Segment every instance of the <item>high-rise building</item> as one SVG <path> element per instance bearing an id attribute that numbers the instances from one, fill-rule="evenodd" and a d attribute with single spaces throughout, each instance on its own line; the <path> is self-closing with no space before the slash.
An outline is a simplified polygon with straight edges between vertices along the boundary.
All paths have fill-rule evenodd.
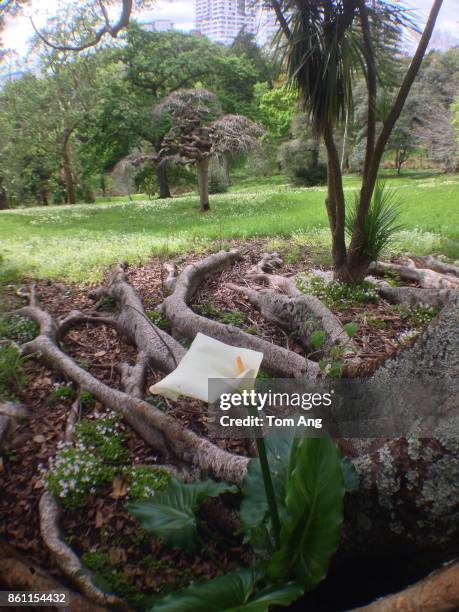
<path id="1" fill-rule="evenodd" d="M 256 34 L 258 25 L 257 11 L 252 0 L 196 0 L 196 29 L 213 41 L 225 44 L 231 44 L 238 34 L 243 29 L 247 32 Z"/>
<path id="2" fill-rule="evenodd" d="M 167 19 L 158 19 L 151 22 L 142 23 L 141 25 L 142 29 L 149 31 L 162 32 L 169 31 L 174 29 L 174 24 L 171 20 Z"/>

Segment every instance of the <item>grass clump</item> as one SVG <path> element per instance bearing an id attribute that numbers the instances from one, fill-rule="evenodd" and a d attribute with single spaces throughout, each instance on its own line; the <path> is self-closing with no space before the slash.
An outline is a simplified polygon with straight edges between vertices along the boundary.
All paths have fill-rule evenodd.
<path id="1" fill-rule="evenodd" d="M 168 320 L 162 316 L 162 313 L 157 309 L 153 309 L 151 310 L 147 310 L 146 313 L 147 316 L 154 325 L 163 330 L 166 331 L 170 330 L 170 324 Z"/>
<path id="2" fill-rule="evenodd" d="M 388 185 L 384 182 L 378 182 L 376 185 L 370 207 L 364 223 L 363 232 L 364 238 L 363 251 L 372 261 L 378 259 L 382 253 L 388 247 L 396 233 L 406 229 L 404 225 L 398 222 L 401 215 L 401 202 L 398 191 Z M 359 196 L 355 193 L 354 200 L 354 205 L 350 208 L 346 218 L 346 233 L 351 238 L 357 221 L 359 204 Z"/>
<path id="3" fill-rule="evenodd" d="M 54 406 L 58 404 L 73 401 L 76 397 L 77 393 L 71 382 L 67 383 L 56 383 L 53 389 L 48 396 L 47 401 L 50 406 Z"/>
<path id="4" fill-rule="evenodd" d="M 126 473 L 130 482 L 129 489 L 129 497 L 131 501 L 138 501 L 148 499 L 154 495 L 156 491 L 166 488 L 170 481 L 170 475 L 164 468 L 160 468 L 143 466 L 134 466 L 126 469 Z"/>
<path id="5" fill-rule="evenodd" d="M 0 337 L 18 342 L 22 344 L 30 341 L 34 339 L 38 333 L 38 327 L 35 322 L 27 318 L 16 315 L 11 315 L 5 314 L 0 316 Z"/>
<path id="6" fill-rule="evenodd" d="M 403 320 L 407 322 L 407 323 L 414 328 L 420 328 L 424 327 L 429 324 L 434 317 L 438 314 L 438 309 L 434 308 L 427 308 L 420 306 L 404 307 L 406 306 L 398 306 L 397 308 Z"/>
<path id="7" fill-rule="evenodd" d="M 245 314 L 239 311 L 224 311 L 218 308 L 211 300 L 200 304 L 195 307 L 196 312 L 202 316 L 220 321 L 225 324 L 240 327 L 244 326 L 246 322 L 246 318 Z"/>
<path id="8" fill-rule="evenodd" d="M 88 409 L 86 410 L 91 410 L 94 406 L 95 405 L 95 401 L 94 397 L 91 392 L 82 390 L 80 393 L 79 398 L 81 408 Z"/>
<path id="9" fill-rule="evenodd" d="M 119 430 L 120 426 L 120 416 L 110 413 L 107 417 L 96 419 L 85 418 L 80 421 L 75 429 L 75 447 L 62 444 L 55 457 L 50 459 L 49 468 L 44 477 L 48 489 L 62 504 L 66 509 L 75 510 L 83 506 L 88 495 L 95 493 L 112 482 L 120 468 L 120 464 L 127 461 L 128 457 L 127 449 L 123 445 L 123 438 Z"/>
<path id="10" fill-rule="evenodd" d="M 297 286 L 303 293 L 315 295 L 330 308 L 336 308 L 343 309 L 356 304 L 364 304 L 378 301 L 378 296 L 377 292 L 373 286 L 365 281 L 357 285 L 353 286 L 337 281 L 328 281 L 320 276 L 311 275 L 297 277 Z"/>
<path id="11" fill-rule="evenodd" d="M 233 311 L 231 312 L 223 312 L 220 317 L 221 321 L 226 324 L 241 327 L 245 324 L 246 320 L 246 316 L 242 312 L 238 311 Z"/>
<path id="12" fill-rule="evenodd" d="M 94 583 L 105 592 L 113 593 L 123 599 L 131 599 L 137 595 L 137 591 L 130 583 L 122 571 L 117 569 L 116 565 L 112 564 L 109 555 L 103 551 L 99 550 L 91 552 L 87 552 L 82 555 L 82 561 L 84 566 L 94 574 Z"/>
<path id="13" fill-rule="evenodd" d="M 24 387 L 28 381 L 24 366 L 25 362 L 25 358 L 21 356 L 18 350 L 10 344 L 0 344 L 0 396 L 9 399 L 14 399 L 16 392 Z"/>
<path id="14" fill-rule="evenodd" d="M 95 494 L 99 489 L 113 481 L 115 471 L 113 466 L 105 464 L 103 458 L 92 451 L 78 445 L 74 448 L 63 448 L 59 451 L 54 459 L 50 459 L 49 469 L 45 476 L 45 481 L 48 489 L 62 504 L 67 510 L 75 510 L 84 506 L 88 494 Z"/>
<path id="15" fill-rule="evenodd" d="M 112 465 L 119 465 L 127 461 L 128 457 L 127 449 L 123 446 L 124 435 L 120 428 L 120 417 L 117 415 L 112 415 L 107 418 L 95 419 L 84 419 L 79 422 L 75 430 L 75 437 L 84 447 L 89 449 L 102 458 L 103 460 Z"/>

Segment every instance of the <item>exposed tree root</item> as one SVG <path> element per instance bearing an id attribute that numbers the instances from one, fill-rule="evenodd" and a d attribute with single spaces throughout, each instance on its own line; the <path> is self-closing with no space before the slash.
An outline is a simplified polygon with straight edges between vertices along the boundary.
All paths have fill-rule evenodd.
<path id="1" fill-rule="evenodd" d="M 103 592 L 97 587 L 93 583 L 89 575 L 83 571 L 83 567 L 78 557 L 68 545 L 62 537 L 59 530 L 59 507 L 53 495 L 46 490 L 42 495 L 39 502 L 40 526 L 40 532 L 43 540 L 63 574 L 72 581 L 87 598 L 99 605 L 105 606 L 122 605 L 121 600 L 115 596 Z"/>
<path id="2" fill-rule="evenodd" d="M 452 612 L 456 612 L 459 608 L 459 564 L 457 562 L 446 566 L 430 575 L 416 584 L 397 594 L 382 598 L 369 605 L 356 609 L 355 612 Z"/>
<path id="3" fill-rule="evenodd" d="M 209 473 L 216 477 L 239 483 L 243 477 L 248 459 L 227 452 L 182 426 L 172 417 L 146 402 L 121 391 L 109 387 L 97 379 L 84 369 L 77 365 L 75 361 L 63 352 L 58 345 L 59 327 L 49 314 L 40 307 L 33 291 L 31 297 L 31 305 L 20 309 L 15 313 L 34 319 L 40 327 L 40 334 L 32 341 L 23 347 L 24 354 L 37 354 L 47 364 L 59 370 L 82 389 L 89 391 L 103 404 L 112 409 L 122 413 L 123 417 L 152 448 L 161 451 L 162 447 L 158 448 L 158 434 L 161 434 L 162 444 L 180 459 L 197 466 L 205 473 Z"/>
<path id="4" fill-rule="evenodd" d="M 374 379 L 387 388 L 408 388 L 429 373 L 447 394 L 435 408 L 433 416 L 443 415 L 446 419 L 428 424 L 420 423 L 406 437 L 388 441 L 348 443 L 346 453 L 352 458 L 361 480 L 359 490 L 346 498 L 346 512 L 342 547 L 337 558 L 346 561 L 355 554 L 370 550 L 443 549 L 457 541 L 459 533 L 459 494 L 455 496 L 459 480 L 459 437 L 457 433 L 457 384 L 458 350 L 455 342 L 459 307 L 456 290 L 448 289 L 444 296 L 449 302 L 432 324 L 409 348 L 387 362 L 374 374 Z M 59 370 L 82 389 L 89 391 L 104 405 L 119 412 L 150 446 L 157 449 L 161 444 L 179 460 L 197 466 L 202 473 L 240 484 L 245 474 L 248 459 L 227 452 L 183 427 L 174 418 L 142 400 L 146 364 L 153 364 L 167 373 L 184 354 L 184 349 L 167 334 L 151 327 L 144 317 L 141 301 L 126 279 L 125 267 L 117 270 L 108 288 L 103 291 L 115 299 L 119 307 L 119 314 L 112 316 L 76 313 L 57 323 L 40 305 L 32 288 L 29 305 L 16 312 L 34 319 L 40 326 L 40 334 L 23 348 L 25 353 L 39 355 L 44 362 Z M 168 283 L 173 292 L 163 303 L 163 311 L 176 333 L 192 339 L 200 331 L 229 344 L 259 350 L 265 354 L 264 367 L 272 373 L 286 377 L 301 377 L 310 381 L 318 378 L 318 366 L 294 353 L 271 344 L 233 327 L 209 320 L 194 313 L 188 305 L 200 282 L 230 265 L 240 257 L 236 251 L 216 253 L 195 265 L 187 266 L 176 278 L 171 272 Z M 123 364 L 120 368 L 124 392 L 111 388 L 77 365 L 61 348 L 60 343 L 73 324 L 84 322 L 111 324 L 139 350 L 136 365 Z M 54 554 L 62 554 L 62 544 L 57 527 L 58 510 L 55 500 L 46 492 L 40 503 L 42 532 L 47 534 L 47 544 Z M 273 296 L 273 291 L 238 288 L 257 302 L 261 311 L 271 301 L 279 299 L 280 306 L 294 302 L 299 296 Z M 420 406 L 414 402 L 392 402 L 382 395 L 380 414 L 390 416 L 394 410 L 415 416 Z M 253 271 L 253 275 L 266 275 L 269 283 L 275 275 L 269 273 L 278 265 L 266 258 L 261 268 Z M 78 561 L 66 551 L 61 560 L 72 571 Z M 78 583 L 81 589 L 89 594 L 91 585 Z M 105 605 L 107 599 L 96 599 Z"/>
<path id="5" fill-rule="evenodd" d="M 369 272 L 381 276 L 389 274 L 397 274 L 403 280 L 417 282 L 423 289 L 459 289 L 459 277 L 448 274 L 437 272 L 427 268 L 423 269 L 417 268 L 412 260 L 408 260 L 408 264 L 404 265 L 380 262 L 373 262 L 370 266 Z"/>
<path id="6" fill-rule="evenodd" d="M 210 320 L 193 312 L 188 305 L 200 284 L 208 277 L 218 273 L 240 258 L 239 251 L 223 251 L 206 258 L 197 264 L 187 266 L 176 279 L 174 291 L 164 302 L 162 308 L 163 314 L 170 322 L 174 332 L 192 340 L 200 332 L 233 346 L 239 346 L 262 352 L 264 356 L 263 367 L 272 374 L 284 377 L 300 378 L 305 377 L 313 381 L 319 376 L 319 368 L 317 364 L 295 353 L 242 331 L 237 327 Z"/>
<path id="7" fill-rule="evenodd" d="M 138 355 L 134 366 L 125 363 L 119 366 L 123 387 L 126 393 L 136 398 L 143 399 L 145 391 L 148 357 L 142 350 Z"/>
<path id="8" fill-rule="evenodd" d="M 80 407 L 80 396 L 79 393 L 76 399 L 75 399 L 67 416 L 65 427 L 64 438 L 64 442 L 68 444 L 72 442 L 76 425 L 79 417 Z"/>
<path id="9" fill-rule="evenodd" d="M 419 268 L 429 269 L 443 274 L 453 275 L 459 278 L 459 267 L 439 261 L 432 256 L 418 256 L 410 258 L 416 265 Z"/>
<path id="10" fill-rule="evenodd" d="M 366 280 L 374 285 L 381 297 L 393 304 L 397 304 L 409 307 L 414 306 L 420 306 L 440 309 L 453 299 L 455 293 L 455 289 L 431 289 L 411 287 L 404 287 L 392 286 L 386 281 L 369 276 Z"/>
<path id="11" fill-rule="evenodd" d="M 342 348 L 344 352 L 353 353 L 349 340 L 338 318 L 315 296 L 302 294 L 290 278 L 271 274 L 272 270 L 282 265 L 282 260 L 277 253 L 265 253 L 261 261 L 250 269 L 246 276 L 250 280 L 267 284 L 270 289 L 255 289 L 228 283 L 229 288 L 242 294 L 257 308 L 265 319 L 278 325 L 282 328 L 296 333 L 305 347 L 309 350 L 318 353 L 328 352 L 334 345 Z M 311 334 L 315 331 L 325 331 L 325 339 L 320 351 L 310 342 Z"/>
<path id="12" fill-rule="evenodd" d="M 248 287 L 239 286 L 229 283 L 228 287 L 241 294 L 253 305 L 257 308 L 265 319 L 291 332 L 296 332 L 302 343 L 308 350 L 320 353 L 329 351 L 335 345 L 340 346 L 345 350 L 349 350 L 348 339 L 344 330 L 339 321 L 319 299 L 310 295 L 302 295 L 292 298 L 270 289 L 255 290 Z M 326 335 L 324 343 L 319 352 L 310 341 L 311 334 L 316 330 L 323 330 Z"/>
<path id="13" fill-rule="evenodd" d="M 6 442 L 7 443 L 12 440 L 15 431 L 18 425 L 18 421 L 22 419 L 25 415 L 25 411 L 23 407 L 12 402 L 5 402 L 0 400 L 0 451 Z"/>
<path id="14" fill-rule="evenodd" d="M 0 584 L 3 590 L 17 590 L 37 592 L 45 592 L 54 591 L 60 593 L 69 591 L 70 603 L 69 609 L 73 612 L 105 612 L 107 608 L 100 606 L 78 593 L 69 589 L 68 586 L 63 584 L 52 577 L 41 568 L 23 557 L 7 544 L 0 541 Z"/>

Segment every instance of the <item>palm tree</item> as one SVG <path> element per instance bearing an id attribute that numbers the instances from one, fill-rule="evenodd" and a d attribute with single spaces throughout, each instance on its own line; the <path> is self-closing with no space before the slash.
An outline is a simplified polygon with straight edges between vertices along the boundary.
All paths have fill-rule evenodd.
<path id="1" fill-rule="evenodd" d="M 390 136 L 403 108 L 428 46 L 443 0 L 435 0 L 417 48 L 394 102 L 379 134 L 376 133 L 376 103 L 379 78 L 377 44 L 378 23 L 382 20 L 394 29 L 414 25 L 402 3 L 383 0 L 268 0 L 275 12 L 282 32 L 286 40 L 286 58 L 290 77 L 298 86 L 303 104 L 315 133 L 323 139 L 328 155 L 328 185 L 326 205 L 332 237 L 332 252 L 335 276 L 339 280 L 352 283 L 360 282 L 366 275 L 371 262 L 366 248 L 365 221 L 370 208 L 383 154 Z M 334 137 L 334 130 L 352 112 L 355 77 L 358 70 L 363 71 L 368 95 L 366 147 L 362 184 L 349 247 L 345 243 L 345 201 L 340 160 Z"/>

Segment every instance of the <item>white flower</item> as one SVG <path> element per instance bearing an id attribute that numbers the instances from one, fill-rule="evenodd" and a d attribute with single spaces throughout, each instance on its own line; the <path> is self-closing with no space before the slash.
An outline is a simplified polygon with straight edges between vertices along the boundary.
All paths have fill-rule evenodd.
<path id="1" fill-rule="evenodd" d="M 263 357 L 262 353 L 244 348 L 230 346 L 203 334 L 198 333 L 188 351 L 176 369 L 161 381 L 149 388 L 152 394 L 159 394 L 174 400 L 181 396 L 188 396 L 207 402 L 215 402 L 222 392 L 231 389 L 239 389 L 243 387 L 251 386 L 258 373 Z M 209 396 L 209 383 L 210 379 L 225 379 L 225 382 L 212 384 L 211 396 Z"/>

